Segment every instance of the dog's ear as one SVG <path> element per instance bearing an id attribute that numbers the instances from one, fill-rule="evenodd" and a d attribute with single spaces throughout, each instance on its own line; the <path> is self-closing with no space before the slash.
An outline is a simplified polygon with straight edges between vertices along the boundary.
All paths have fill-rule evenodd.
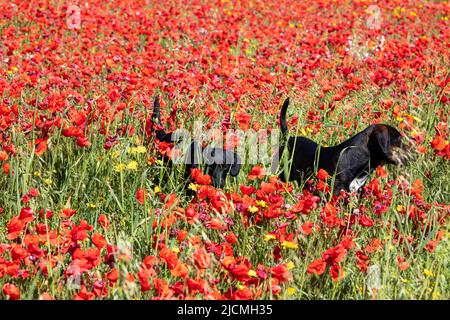
<path id="1" fill-rule="evenodd" d="M 385 126 L 376 126 L 371 133 L 370 138 L 370 139 L 373 145 L 374 141 L 380 148 L 386 157 L 390 158 L 392 151 L 391 147 L 392 139 L 391 135 L 388 128 Z"/>
<path id="2" fill-rule="evenodd" d="M 233 164 L 231 165 L 230 174 L 230 175 L 234 177 L 238 175 L 240 171 L 241 165 L 241 160 L 237 153 L 233 152 Z"/>

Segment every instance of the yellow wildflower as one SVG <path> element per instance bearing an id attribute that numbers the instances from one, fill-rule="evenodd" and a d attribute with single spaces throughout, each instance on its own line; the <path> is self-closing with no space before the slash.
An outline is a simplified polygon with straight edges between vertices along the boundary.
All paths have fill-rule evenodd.
<path id="1" fill-rule="evenodd" d="M 307 135 L 306 131 L 304 127 L 302 127 L 301 129 L 301 133 L 304 137 L 305 136 Z"/>
<path id="2" fill-rule="evenodd" d="M 286 265 L 288 270 L 292 270 L 295 266 L 295 265 L 292 261 L 288 261 Z"/>
<path id="3" fill-rule="evenodd" d="M 120 163 L 116 165 L 114 169 L 116 172 L 120 172 L 124 170 L 126 167 L 126 165 L 122 163 Z"/>
<path id="4" fill-rule="evenodd" d="M 177 247 L 173 247 L 171 250 L 175 253 L 179 253 L 180 251 L 181 250 Z"/>
<path id="5" fill-rule="evenodd" d="M 287 290 L 288 295 L 291 296 L 296 292 L 296 289 L 292 287 L 289 287 Z"/>
<path id="6" fill-rule="evenodd" d="M 196 184 L 192 183 L 190 183 L 188 187 L 188 189 L 195 191 L 197 191 L 198 186 Z"/>
<path id="7" fill-rule="evenodd" d="M 286 249 L 298 249 L 298 244 L 293 242 L 287 241 L 283 241 L 281 244 L 282 247 Z"/>
<path id="8" fill-rule="evenodd" d="M 129 153 L 134 154 L 141 154 L 146 153 L 146 147 L 144 146 L 138 146 L 136 147 L 132 147 L 129 149 Z"/>
<path id="9" fill-rule="evenodd" d="M 432 271 L 428 269 L 425 268 L 423 271 L 423 274 L 429 277 L 434 277 L 434 275 Z"/>
<path id="10" fill-rule="evenodd" d="M 135 161 L 133 160 L 129 162 L 127 166 L 127 169 L 130 170 L 137 170 L 138 166 L 138 163 Z"/>
<path id="11" fill-rule="evenodd" d="M 256 203 L 257 205 L 264 208 L 265 207 L 267 207 L 267 203 L 265 201 L 261 200 L 257 200 Z"/>
<path id="12" fill-rule="evenodd" d="M 248 210 L 250 213 L 254 213 L 258 212 L 258 208 L 255 206 L 250 206 L 248 209 Z"/>
<path id="13" fill-rule="evenodd" d="M 257 273 L 253 270 L 249 270 L 248 272 L 248 276 L 253 277 L 257 277 Z"/>
<path id="14" fill-rule="evenodd" d="M 117 151 L 113 151 L 111 154 L 111 158 L 114 159 L 118 158 L 120 154 L 120 152 L 116 150 Z"/>
<path id="15" fill-rule="evenodd" d="M 440 298 L 440 293 L 438 291 L 434 291 L 432 295 L 432 299 L 435 300 L 439 300 Z"/>
<path id="16" fill-rule="evenodd" d="M 267 241 L 268 241 L 276 239 L 276 236 L 272 234 L 267 234 L 264 236 L 264 240 Z"/>

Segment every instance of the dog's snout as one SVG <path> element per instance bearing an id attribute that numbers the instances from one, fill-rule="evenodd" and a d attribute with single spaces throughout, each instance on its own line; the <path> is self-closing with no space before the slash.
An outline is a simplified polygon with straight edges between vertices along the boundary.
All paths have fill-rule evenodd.
<path id="1" fill-rule="evenodd" d="M 398 147 L 394 147 L 392 150 L 392 158 L 397 165 L 406 166 L 408 163 L 416 160 L 418 155 L 417 152 L 411 143 L 407 142 L 402 142 Z"/>

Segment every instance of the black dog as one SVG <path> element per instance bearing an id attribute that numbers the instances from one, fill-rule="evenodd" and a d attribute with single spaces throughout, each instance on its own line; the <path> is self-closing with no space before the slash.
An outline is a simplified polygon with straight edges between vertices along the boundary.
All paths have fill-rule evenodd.
<path id="1" fill-rule="evenodd" d="M 228 174 L 234 177 L 238 175 L 241 167 L 241 161 L 239 157 L 235 152 L 221 148 L 213 147 L 202 147 L 198 141 L 192 141 L 189 145 L 184 159 L 185 169 L 185 178 L 187 181 L 190 177 L 192 168 L 197 168 L 204 162 L 206 169 L 206 173 L 210 175 L 214 186 L 217 188 L 223 188 Z M 158 128 L 155 132 L 156 138 L 160 141 L 169 142 L 167 143 L 178 142 L 178 136 L 174 133 L 170 133 Z M 154 101 L 154 110 L 152 116 L 152 122 L 160 124 L 160 106 L 158 97 L 156 97 Z M 171 160 L 169 166 L 174 165 Z"/>
<path id="2" fill-rule="evenodd" d="M 334 191 L 335 195 L 339 194 L 340 190 L 351 191 L 358 191 L 366 182 L 371 172 L 380 165 L 389 164 L 404 165 L 411 159 L 410 146 L 404 143 L 400 133 L 394 128 L 385 124 L 372 125 L 340 144 L 332 147 L 323 147 L 311 140 L 302 136 L 291 137 L 286 141 L 287 128 L 286 119 L 286 112 L 289 105 L 289 97 L 283 104 L 280 114 L 280 125 L 283 137 L 283 142 L 279 150 L 279 155 L 282 156 L 286 142 L 289 157 L 292 161 L 287 179 L 284 170 L 280 173 L 280 180 L 285 181 L 296 181 L 300 184 L 309 175 L 313 173 L 315 169 L 324 169 L 331 175 L 335 174 Z"/>

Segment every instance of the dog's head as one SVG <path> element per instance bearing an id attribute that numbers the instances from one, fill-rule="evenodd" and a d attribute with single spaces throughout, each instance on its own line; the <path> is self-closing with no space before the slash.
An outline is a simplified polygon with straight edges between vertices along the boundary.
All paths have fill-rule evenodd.
<path id="1" fill-rule="evenodd" d="M 207 173 L 211 176 L 213 184 L 216 188 L 222 188 L 224 187 L 227 175 L 229 174 L 234 177 L 238 175 L 241 167 L 241 161 L 239 156 L 234 152 L 229 150 L 225 150 L 221 148 L 206 147 L 203 152 L 204 159 L 207 169 Z"/>
<path id="2" fill-rule="evenodd" d="M 415 158 L 415 152 L 413 151 L 412 144 L 408 141 L 406 137 L 403 137 L 398 130 L 388 125 L 381 124 L 375 126 L 370 134 L 369 141 L 369 148 L 372 156 L 373 153 L 382 153 L 383 157 L 379 157 L 382 163 L 390 163 L 403 166 Z"/>

